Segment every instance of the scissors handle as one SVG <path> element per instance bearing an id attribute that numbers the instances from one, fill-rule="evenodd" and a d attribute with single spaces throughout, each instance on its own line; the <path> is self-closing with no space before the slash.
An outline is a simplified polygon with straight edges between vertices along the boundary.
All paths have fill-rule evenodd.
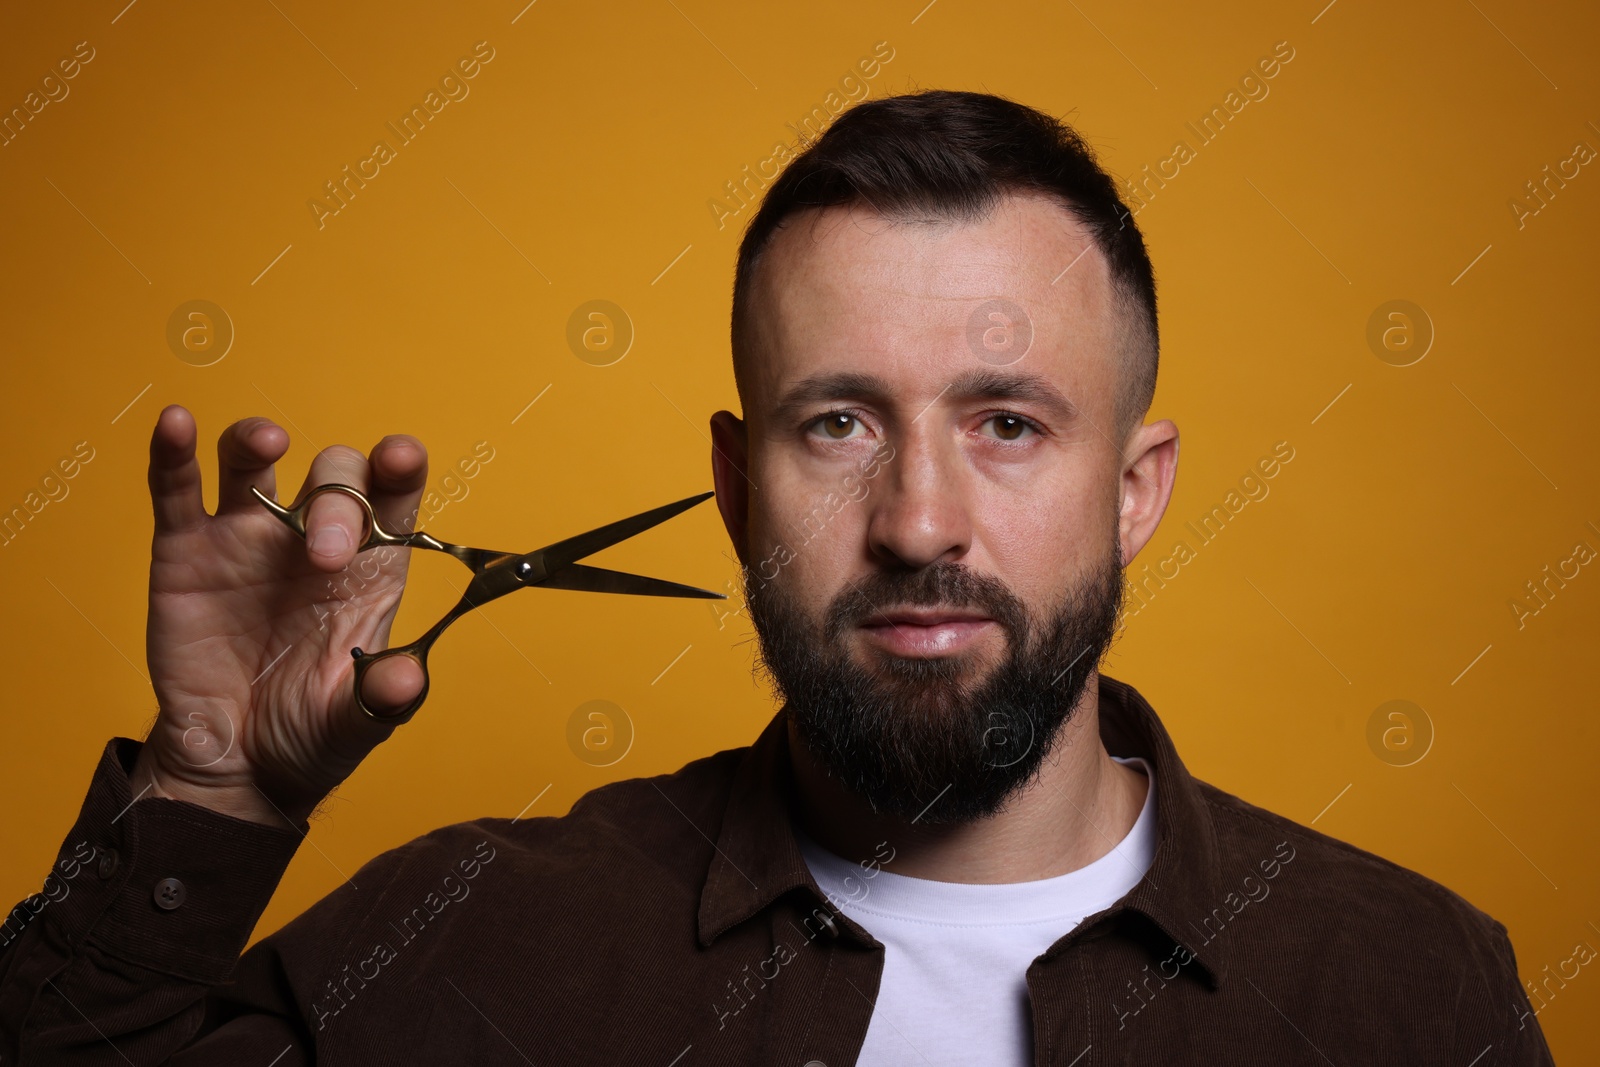
<path id="1" fill-rule="evenodd" d="M 406 646 L 397 646 L 375 653 L 366 653 L 359 647 L 352 648 L 351 655 L 355 661 L 353 689 L 356 703 L 361 711 L 370 718 L 381 723 L 397 725 L 407 722 L 415 715 L 426 699 L 430 686 L 430 676 L 426 661 L 427 649 L 419 641 Z M 362 696 L 362 686 L 367 672 L 376 662 L 392 656 L 404 656 L 413 660 L 421 669 L 423 680 L 422 688 L 410 703 L 401 708 L 385 713 L 378 712 L 368 706 Z"/>
<path id="2" fill-rule="evenodd" d="M 430 676 L 427 659 L 431 647 L 442 632 L 458 618 L 498 595 L 493 593 L 475 595 L 478 583 L 474 582 L 452 609 L 419 638 L 406 645 L 396 646 L 374 653 L 368 653 L 356 646 L 350 651 L 355 661 L 354 688 L 355 699 L 360 710 L 370 718 L 381 723 L 396 725 L 409 721 L 424 703 L 430 688 Z M 402 707 L 382 712 L 369 708 L 362 696 L 362 686 L 367 672 L 376 662 L 394 656 L 405 656 L 418 665 L 423 677 L 423 686 L 414 698 Z M 514 567 L 508 570 L 514 576 L 532 572 L 531 568 Z"/>
<path id="3" fill-rule="evenodd" d="M 453 547 L 421 531 L 398 535 L 392 534 L 382 529 L 373 506 L 364 493 L 355 487 L 341 483 L 327 483 L 314 487 L 293 507 L 285 508 L 252 485 L 251 490 L 255 497 L 276 516 L 303 538 L 307 535 L 305 520 L 311 501 L 323 492 L 340 492 L 354 498 L 362 508 L 364 533 L 361 541 L 356 549 L 357 553 L 381 545 L 450 551 Z"/>

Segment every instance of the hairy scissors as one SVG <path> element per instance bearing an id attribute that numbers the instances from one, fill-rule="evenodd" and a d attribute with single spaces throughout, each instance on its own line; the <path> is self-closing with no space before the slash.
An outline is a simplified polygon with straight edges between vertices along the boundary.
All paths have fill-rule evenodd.
<path id="1" fill-rule="evenodd" d="M 634 536 L 714 496 L 710 491 L 646 511 L 525 553 L 503 552 L 450 544 L 421 531 L 397 535 L 384 530 L 368 497 L 355 487 L 340 483 L 328 483 L 314 487 L 293 507 L 285 508 L 253 486 L 250 490 L 260 502 L 301 537 L 306 537 L 305 519 L 310 502 L 323 492 L 341 492 L 354 498 L 363 508 L 366 533 L 356 552 L 381 545 L 436 550 L 452 555 L 472 570 L 474 576 L 456 606 L 413 643 L 372 653 L 353 647 L 355 701 L 363 712 L 375 720 L 395 725 L 411 719 L 429 694 L 428 652 L 441 633 L 460 616 L 516 590 L 535 587 L 641 595 L 715 599 L 727 599 L 723 594 L 659 579 L 579 564 L 578 560 Z M 392 656 L 406 656 L 418 664 L 423 676 L 423 688 L 409 704 L 386 715 L 367 707 L 361 695 L 363 678 L 374 663 Z"/>

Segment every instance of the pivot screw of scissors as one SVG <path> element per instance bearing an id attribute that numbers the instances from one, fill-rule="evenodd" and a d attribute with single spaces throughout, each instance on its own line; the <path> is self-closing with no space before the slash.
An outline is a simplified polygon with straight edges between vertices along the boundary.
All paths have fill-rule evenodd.
<path id="1" fill-rule="evenodd" d="M 516 566 L 516 574 L 519 580 L 523 582 L 527 582 L 535 570 L 530 562 L 525 560 L 520 562 Z"/>

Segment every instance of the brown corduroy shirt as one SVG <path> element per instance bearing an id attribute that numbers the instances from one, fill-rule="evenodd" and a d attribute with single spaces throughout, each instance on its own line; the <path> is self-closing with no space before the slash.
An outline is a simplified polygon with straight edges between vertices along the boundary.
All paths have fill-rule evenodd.
<path id="1" fill-rule="evenodd" d="M 239 956 L 304 833 L 244 822 L 175 800 L 130 798 L 127 777 L 140 743 L 120 737 L 109 742 L 44 890 L 15 908 L 0 934 L 0 1064 L 475 1064 L 842 1067 L 856 1062 L 877 994 L 884 948 L 818 891 L 790 831 L 785 715 L 780 710 L 753 745 L 700 758 L 674 774 L 616 782 L 587 793 L 565 817 L 487 818 L 442 828 L 369 861 L 343 886 Z M 1066 1067 L 1118 1064 L 1536 1065 L 1552 1063 L 1502 925 L 1436 882 L 1259 808 L 1190 776 L 1154 711 L 1130 685 L 1100 677 L 1100 734 L 1110 754 L 1147 758 L 1158 782 L 1156 856 L 1146 876 L 1119 902 L 1062 934 L 1027 970 L 1036 1064 Z"/>

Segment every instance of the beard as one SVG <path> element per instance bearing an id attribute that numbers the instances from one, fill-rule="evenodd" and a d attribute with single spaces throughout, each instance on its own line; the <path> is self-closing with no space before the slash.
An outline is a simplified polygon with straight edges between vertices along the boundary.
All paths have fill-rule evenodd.
<path id="1" fill-rule="evenodd" d="M 991 816 L 1035 777 L 1116 636 L 1123 603 L 1122 558 L 1115 522 L 1110 551 L 1092 562 L 1085 575 L 1066 588 L 1040 624 L 999 579 L 948 561 L 917 569 L 879 570 L 846 587 L 827 607 L 821 626 L 814 624 L 779 581 L 761 582 L 743 567 L 747 604 L 759 643 L 757 666 L 786 702 L 786 711 L 807 749 L 823 768 L 877 812 L 929 824 L 960 824 Z M 916 659 L 872 651 L 873 669 L 856 663 L 845 641 L 877 610 L 915 606 L 977 609 L 995 620 L 1006 636 L 1006 657 L 986 676 L 971 680 L 980 652 Z"/>

